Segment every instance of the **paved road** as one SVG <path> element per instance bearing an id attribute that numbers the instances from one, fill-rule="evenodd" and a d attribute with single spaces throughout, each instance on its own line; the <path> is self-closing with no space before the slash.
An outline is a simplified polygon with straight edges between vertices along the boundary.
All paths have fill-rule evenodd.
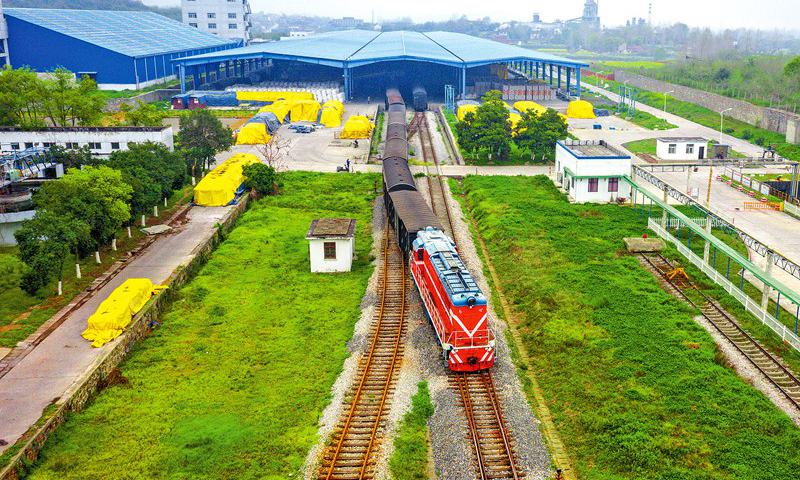
<path id="1" fill-rule="evenodd" d="M 639 103 L 636 108 L 666 120 L 679 128 L 675 129 L 658 131 L 649 130 L 630 124 L 630 129 L 624 130 L 575 130 L 574 134 L 582 139 L 605 139 L 618 146 L 631 141 L 657 137 L 699 136 L 711 140 L 720 140 L 719 130 L 709 128 L 656 108 Z M 732 136 L 723 133 L 722 142 L 730 145 L 735 150 L 749 156 L 761 156 L 763 148 Z M 607 91 L 598 87 L 584 83 L 583 85 L 590 91 L 604 95 L 615 102 L 619 102 L 619 95 Z"/>
<path id="2" fill-rule="evenodd" d="M 129 278 L 149 278 L 156 284 L 160 284 L 181 264 L 188 260 L 188 256 L 204 237 L 213 231 L 213 227 L 225 214 L 227 207 L 192 207 L 188 213 L 184 224 L 176 227 L 175 231 L 164 235 L 153 243 L 147 251 L 134 260 L 94 296 L 90 299 L 0 380 L 0 438 L 9 443 L 0 447 L 0 452 L 8 448 L 32 425 L 39 419 L 44 408 L 67 391 L 73 383 L 110 344 L 100 348 L 91 348 L 89 342 L 82 338 L 81 334 L 86 327 L 88 318 L 116 287 Z"/>

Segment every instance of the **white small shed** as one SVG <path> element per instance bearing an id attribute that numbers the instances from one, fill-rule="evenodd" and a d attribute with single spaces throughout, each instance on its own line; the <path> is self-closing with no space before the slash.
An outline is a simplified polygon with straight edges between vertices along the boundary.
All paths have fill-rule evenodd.
<path id="1" fill-rule="evenodd" d="M 356 219 L 340 218 L 323 218 L 313 220 L 308 231 L 306 238 L 309 242 L 311 272 L 321 272 L 325 273 L 340 272 L 346 272 L 351 270 L 354 253 L 354 235 L 356 224 Z"/>
<path id="2" fill-rule="evenodd" d="M 617 198 L 630 198 L 631 188 L 629 184 L 624 181 L 624 177 L 630 176 L 632 165 L 631 157 L 619 151 L 602 140 L 591 140 L 575 141 L 570 139 L 557 142 L 556 149 L 556 179 L 575 202 L 580 203 L 590 202 L 603 203 L 616 201 Z"/>
<path id="3" fill-rule="evenodd" d="M 706 158 L 707 152 L 708 140 L 701 137 L 663 137 L 657 139 L 656 156 L 661 159 L 668 160 L 694 160 Z"/>

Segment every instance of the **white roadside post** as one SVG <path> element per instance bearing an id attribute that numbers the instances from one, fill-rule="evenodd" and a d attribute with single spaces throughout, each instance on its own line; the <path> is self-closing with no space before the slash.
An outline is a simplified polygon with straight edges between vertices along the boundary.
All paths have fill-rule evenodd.
<path id="1" fill-rule="evenodd" d="M 132 236 L 131 230 L 130 226 L 127 226 L 127 234 L 128 238 L 131 238 Z"/>
<path id="2" fill-rule="evenodd" d="M 95 259 L 97 264 L 100 264 L 101 262 L 100 255 L 98 250 L 96 250 L 95 253 Z"/>
<path id="3" fill-rule="evenodd" d="M 663 111 L 666 112 L 667 110 L 667 95 L 676 91 L 672 90 L 671 91 L 665 92 L 663 93 L 664 97 L 664 106 Z"/>
<path id="4" fill-rule="evenodd" d="M 141 217 L 141 225 L 142 227 L 146 227 L 146 221 L 144 213 Z"/>
<path id="5" fill-rule="evenodd" d="M 113 238 L 112 241 L 112 249 L 113 251 L 117 251 L 117 242 L 116 238 Z"/>

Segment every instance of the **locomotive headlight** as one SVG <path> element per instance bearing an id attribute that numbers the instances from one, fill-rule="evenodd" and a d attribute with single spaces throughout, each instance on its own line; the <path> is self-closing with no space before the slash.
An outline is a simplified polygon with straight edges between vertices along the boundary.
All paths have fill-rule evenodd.
<path id="1" fill-rule="evenodd" d="M 467 300 L 467 303 L 470 307 L 476 304 L 476 299 L 474 296 L 470 296 Z"/>

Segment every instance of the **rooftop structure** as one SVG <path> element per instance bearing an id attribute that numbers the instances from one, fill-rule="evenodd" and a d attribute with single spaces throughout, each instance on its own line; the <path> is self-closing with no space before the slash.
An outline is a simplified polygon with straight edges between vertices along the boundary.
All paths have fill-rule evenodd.
<path id="1" fill-rule="evenodd" d="M 58 67 L 64 67 L 76 73 L 82 73 L 94 78 L 101 88 L 116 89 L 145 87 L 174 77 L 172 60 L 184 56 L 216 51 L 241 45 L 241 41 L 235 42 L 192 28 L 153 12 L 135 11 L 109 11 L 6 8 L 3 13 L 8 26 L 11 63 L 14 67 L 28 66 L 40 72 L 51 71 Z"/>
<path id="2" fill-rule="evenodd" d="M 40 148 L 47 149 L 54 146 L 59 146 L 72 149 L 88 146 L 94 156 L 107 156 L 118 150 L 127 150 L 129 143 L 141 143 L 148 142 L 161 143 L 173 151 L 173 130 L 171 126 L 149 127 L 123 126 L 125 127 L 50 127 L 33 130 L 28 130 L 17 127 L 0 127 L 0 153 L 15 153 L 24 150 Z"/>
<path id="3" fill-rule="evenodd" d="M 663 137 L 657 139 L 656 152 L 657 157 L 667 160 L 695 160 L 707 158 L 708 140 L 701 137 Z"/>
<path id="4" fill-rule="evenodd" d="M 311 271 L 326 273 L 350 271 L 354 254 L 354 241 L 356 220 L 347 218 L 324 218 L 313 220 L 309 228 L 306 238 L 309 242 L 310 262 Z"/>
<path id="5" fill-rule="evenodd" d="M 182 0 L 181 4 L 182 10 L 182 21 L 189 26 L 227 39 L 242 40 L 245 46 L 250 43 L 252 36 L 252 29 L 251 10 L 248 0 Z"/>
<path id="6" fill-rule="evenodd" d="M 200 75 L 204 68 L 226 62 L 248 62 L 267 59 L 277 62 L 306 63 L 303 69 L 323 67 L 340 70 L 338 74 L 331 74 L 344 79 L 344 87 L 348 99 L 353 91 L 354 81 L 369 77 L 370 81 L 363 81 L 363 87 L 376 84 L 376 75 L 422 78 L 441 77 L 441 83 L 461 84 L 460 93 L 466 90 L 467 70 L 498 64 L 525 64 L 530 67 L 536 64 L 543 76 L 547 66 L 563 68 L 579 83 L 580 70 L 586 63 L 537 51 L 452 32 L 417 32 L 403 31 L 381 32 L 362 30 L 330 32 L 282 41 L 258 44 L 226 51 L 190 56 L 177 60 L 184 77 Z M 559 78 L 550 67 L 552 82 Z M 383 64 L 378 68 L 368 68 L 375 64 Z"/>
<path id="7" fill-rule="evenodd" d="M 632 161 L 630 156 L 609 145 L 604 140 L 594 141 L 577 141 L 568 140 L 556 143 L 556 177 L 572 199 L 578 203 L 591 202 L 611 202 L 619 198 L 629 198 L 631 188 L 629 184 L 620 181 L 631 174 Z"/>

